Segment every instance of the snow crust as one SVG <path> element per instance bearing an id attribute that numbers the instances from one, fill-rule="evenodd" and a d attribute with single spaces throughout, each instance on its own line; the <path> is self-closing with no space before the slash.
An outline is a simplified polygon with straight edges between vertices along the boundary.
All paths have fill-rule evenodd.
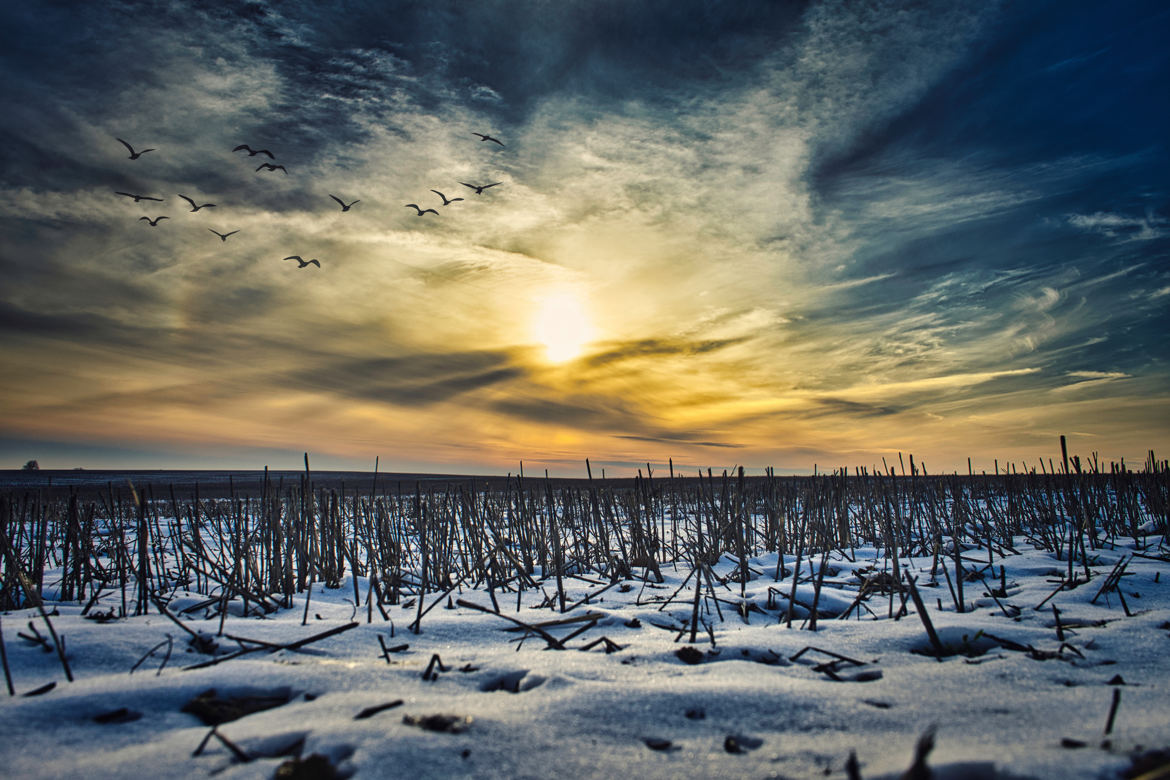
<path id="1" fill-rule="evenodd" d="M 4 613 L 0 624 L 17 697 L 0 696 L 0 766 L 7 777 L 272 777 L 299 739 L 301 755 L 322 754 L 344 773 L 360 777 L 546 778 L 551 777 L 843 777 L 852 750 L 864 778 L 897 778 L 911 765 L 917 738 L 934 726 L 936 745 L 928 760 L 936 778 L 1118 778 L 1136 752 L 1170 746 L 1170 565 L 1151 547 L 1130 559 L 1120 585 L 1131 617 L 1114 591 L 1094 597 L 1117 561 L 1135 551 L 1135 541 L 1092 555 L 1090 583 L 1055 592 L 1067 564 L 1019 537 L 1011 554 L 982 567 L 986 580 L 964 583 L 968 612 L 957 612 L 950 590 L 928 556 L 900 562 L 915 575 L 927 612 L 943 644 L 975 654 L 935 658 L 911 600 L 900 618 L 901 597 L 875 594 L 845 620 L 836 619 L 858 596 L 858 571 L 889 564 L 878 549 L 857 549 L 852 561 L 835 552 L 819 598 L 817 631 L 806 630 L 807 610 L 796 606 L 792 628 L 783 625 L 791 576 L 776 584 L 776 554 L 751 559 L 752 578 L 740 592 L 737 562 L 725 556 L 714 568 L 721 621 L 706 593 L 695 642 L 690 641 L 693 583 L 666 604 L 691 571 L 663 565 L 664 583 L 628 580 L 563 615 L 529 590 L 518 612 L 515 593 L 496 592 L 503 613 L 529 624 L 593 614 L 597 623 L 556 650 L 501 617 L 456 604 L 458 599 L 492 609 L 488 592 L 457 589 L 424 617 L 417 635 L 408 630 L 418 605 L 385 606 L 391 620 L 354 602 L 351 579 L 332 590 L 315 586 L 304 627 L 304 593 L 288 608 L 263 618 L 232 615 L 224 622 L 224 633 L 282 645 L 355 621 L 360 625 L 294 651 L 255 652 L 202 669 L 183 669 L 213 658 L 190 649 L 187 635 L 159 612 L 102 623 L 82 617 L 82 604 L 47 602 L 53 626 L 64 639 L 74 681 L 67 683 L 57 656 L 17 633 L 49 635 L 35 608 Z M 216 729 L 252 759 L 243 763 L 215 737 L 193 756 L 211 729 L 181 708 L 209 688 L 224 696 L 260 694 L 288 697 L 288 703 L 221 724 Z M 220 624 L 197 610 L 182 621 L 218 643 L 221 654 L 247 646 L 216 635 Z M 439 714 L 459 715 L 459 733 L 426 730 L 403 719 Z M 570 605 L 609 584 L 569 577 L 564 580 Z M 141 718 L 110 724 L 93 719 L 123 708 Z M 170 603 L 175 612 L 206 597 L 180 591 Z M 560 640 L 590 621 L 545 628 Z M 163 667 L 164 647 L 129 669 L 170 635 L 174 651 Z M 1110 735 L 1104 733 L 1115 690 L 1122 692 Z M 422 677 L 435 653 L 443 664 L 430 681 Z M 812 603 L 812 582 L 800 585 L 797 602 Z M 987 591 L 999 587 L 1001 566 L 1008 589 L 996 602 Z M 403 702 L 359 720 L 363 708 Z M 607 654 L 605 642 L 581 649 L 603 636 L 622 648 Z M 40 696 L 23 695 L 51 681 L 56 687 Z M 1058 608 L 1065 642 L 1058 641 L 1053 605 Z M 987 550 L 974 549 L 965 558 L 987 560 Z M 695 649 L 688 664 L 677 652 L 686 646 Z M 114 604 L 111 594 L 90 615 Z"/>

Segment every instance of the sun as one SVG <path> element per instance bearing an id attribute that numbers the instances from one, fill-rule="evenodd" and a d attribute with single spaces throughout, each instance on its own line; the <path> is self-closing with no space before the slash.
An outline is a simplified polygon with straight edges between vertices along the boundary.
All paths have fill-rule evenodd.
<path id="1" fill-rule="evenodd" d="M 591 339 L 593 330 L 584 305 L 580 297 L 571 290 L 553 290 L 538 301 L 532 322 L 532 337 L 544 346 L 546 360 L 553 363 L 563 363 L 579 356 Z"/>

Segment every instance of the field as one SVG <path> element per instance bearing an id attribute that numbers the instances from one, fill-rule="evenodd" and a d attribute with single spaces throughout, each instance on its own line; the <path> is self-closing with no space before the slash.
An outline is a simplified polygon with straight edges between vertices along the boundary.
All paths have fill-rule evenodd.
<path id="1" fill-rule="evenodd" d="M 518 475 L 485 479 L 310 472 L 227 474 L 178 473 L 9 475 L 0 498 L 0 638 L 7 691 L 0 699 L 0 760 L 11 777 L 173 777 L 838 777 L 1037 778 L 1165 777 L 1170 770 L 1170 547 L 1170 469 L 1152 453 L 1142 468 L 1069 458 L 982 473 L 927 475 L 916 464 L 797 477 L 647 471 L 630 480 L 553 480 Z"/>

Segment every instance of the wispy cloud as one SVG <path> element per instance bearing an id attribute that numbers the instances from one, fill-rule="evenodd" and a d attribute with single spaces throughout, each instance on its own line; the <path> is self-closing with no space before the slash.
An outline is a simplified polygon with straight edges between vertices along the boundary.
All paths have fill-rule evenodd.
<path id="1" fill-rule="evenodd" d="M 1044 68 L 1042 72 L 1051 73 L 1063 70 L 1069 68 L 1077 67 L 1098 58 L 1109 51 L 1111 47 L 1104 47 L 1096 50 L 1064 59 L 1050 65 Z"/>
<path id="2" fill-rule="evenodd" d="M 1162 238 L 1169 234 L 1170 220 L 1152 215 L 1141 217 L 1133 217 L 1115 213 L 1098 211 L 1091 214 L 1072 214 L 1067 217 L 1068 223 L 1079 229 L 1126 241 L 1148 241 Z"/>
<path id="3" fill-rule="evenodd" d="M 1115 371 L 1111 372 L 1099 371 L 1071 371 L 1066 373 L 1066 376 L 1075 381 L 1053 388 L 1053 393 L 1065 393 L 1088 390 L 1093 388 L 1100 389 L 1104 386 L 1122 380 L 1131 379 L 1132 375 L 1122 372 Z"/>

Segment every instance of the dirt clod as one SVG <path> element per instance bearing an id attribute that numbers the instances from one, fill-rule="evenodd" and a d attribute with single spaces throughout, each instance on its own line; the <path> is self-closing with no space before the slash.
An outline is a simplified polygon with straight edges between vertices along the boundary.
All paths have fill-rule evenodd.
<path id="1" fill-rule="evenodd" d="M 318 753 L 314 753 L 304 758 L 292 758 L 282 763 L 277 769 L 274 775 L 274 780 L 338 780 L 341 776 L 328 758 Z"/>
<path id="2" fill-rule="evenodd" d="M 92 718 L 93 721 L 100 724 L 119 724 L 132 722 L 138 720 L 142 717 L 142 713 L 137 711 L 131 710 L 125 707 L 122 707 L 117 709 L 99 714 Z"/>
<path id="3" fill-rule="evenodd" d="M 245 695 L 233 697 L 220 697 L 214 689 L 209 689 L 190 700 L 180 710 L 192 714 L 206 725 L 213 726 L 233 721 L 251 714 L 281 706 L 289 702 L 290 696 L 286 693 L 275 694 Z"/>
<path id="4" fill-rule="evenodd" d="M 468 729 L 472 721 L 472 717 L 447 714 L 435 714 L 427 716 L 407 715 L 403 716 L 403 723 L 421 728 L 430 731 L 455 734 L 462 733 Z"/>

